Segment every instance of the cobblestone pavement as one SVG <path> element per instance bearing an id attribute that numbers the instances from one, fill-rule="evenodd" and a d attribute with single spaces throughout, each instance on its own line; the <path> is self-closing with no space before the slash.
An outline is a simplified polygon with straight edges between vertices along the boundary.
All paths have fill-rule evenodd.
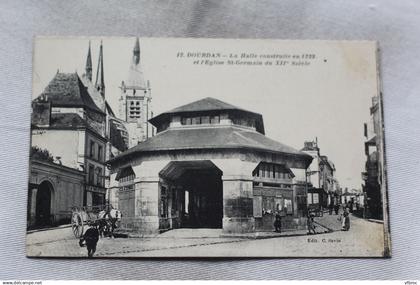
<path id="1" fill-rule="evenodd" d="M 285 237 L 257 240 L 245 240 L 234 243 L 226 244 L 218 244 L 199 246 L 192 248 L 180 248 L 176 249 L 158 250 L 145 252 L 140 256 L 147 257 L 178 256 L 180 257 L 203 256 L 213 257 L 228 256 L 233 257 L 237 256 L 242 257 L 345 257 L 382 257 L 384 248 L 383 225 L 358 218 L 353 218 L 351 230 L 346 232 L 342 231 L 306 236 Z M 122 256 L 132 256 L 128 252 Z"/>
<path id="2" fill-rule="evenodd" d="M 315 217 L 315 219 L 314 219 L 316 223 L 325 227 L 330 230 L 335 231 L 340 231 L 342 227 L 342 223 L 340 219 L 342 212 L 342 210 L 341 209 L 338 215 L 336 215 L 335 216 L 334 211 L 332 215 L 331 214 L 330 216 L 328 212 L 324 213 L 322 217 Z M 352 215 L 350 218 L 352 219 Z"/>
<path id="3" fill-rule="evenodd" d="M 298 257 L 359 256 L 382 256 L 383 248 L 383 225 L 358 218 L 352 216 L 350 231 L 346 232 L 339 231 L 308 236 L 289 236 L 255 240 L 240 238 L 221 238 L 211 234 L 206 237 L 172 236 L 170 232 L 165 235 L 159 235 L 155 237 L 143 238 L 103 238 L 99 240 L 95 257 L 162 257 L 175 256 L 184 257 L 205 256 L 209 257 L 232 256 L 252 257 L 277 256 L 285 257 L 294 256 Z M 51 256 L 72 257 L 87 257 L 87 251 L 85 247 L 80 247 L 76 238 L 72 234 L 70 227 L 34 232 L 27 235 L 27 255 L 47 257 Z M 331 216 L 327 215 L 318 219 L 320 223 L 337 228 L 337 224 L 341 227 L 336 215 Z"/>
<path id="4" fill-rule="evenodd" d="M 142 238 L 101 238 L 97 245 L 97 251 L 95 256 L 100 257 L 106 256 L 117 257 L 128 253 L 137 256 L 142 252 L 157 250 L 199 246 L 222 243 L 228 244 L 244 240 L 240 238 L 222 238 L 212 235 L 208 237 L 199 236 L 193 237 L 184 236 L 178 237 L 174 237 L 170 235 L 158 235 L 154 237 Z M 73 235 L 70 227 L 59 228 L 36 232 L 31 233 L 27 235 L 27 255 L 41 257 L 56 257 L 60 256 L 73 257 L 85 257 L 87 253 L 86 247 L 79 247 L 78 240 Z"/>

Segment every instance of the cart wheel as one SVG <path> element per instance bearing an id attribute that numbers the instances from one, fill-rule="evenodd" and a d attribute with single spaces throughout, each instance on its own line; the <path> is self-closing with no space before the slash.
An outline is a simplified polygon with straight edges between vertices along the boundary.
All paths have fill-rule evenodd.
<path id="1" fill-rule="evenodd" d="M 72 229 L 73 233 L 76 238 L 80 238 L 83 234 L 83 220 L 80 214 L 78 213 L 74 213 L 72 216 Z"/>

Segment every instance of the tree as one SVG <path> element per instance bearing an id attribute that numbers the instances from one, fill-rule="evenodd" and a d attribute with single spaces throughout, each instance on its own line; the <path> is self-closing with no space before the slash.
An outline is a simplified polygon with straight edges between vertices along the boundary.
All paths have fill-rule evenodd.
<path id="1" fill-rule="evenodd" d="M 50 152 L 46 149 L 42 149 L 36 146 L 32 146 L 31 149 L 30 158 L 33 159 L 45 161 L 52 162 L 54 162 L 54 159 Z"/>

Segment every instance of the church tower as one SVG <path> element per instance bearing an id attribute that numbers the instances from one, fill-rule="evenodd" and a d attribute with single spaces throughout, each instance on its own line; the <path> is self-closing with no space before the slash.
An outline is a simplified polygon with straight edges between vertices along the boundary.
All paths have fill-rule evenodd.
<path id="1" fill-rule="evenodd" d="M 103 98 L 105 98 L 105 90 L 104 77 L 103 58 L 103 48 L 102 41 L 101 41 L 99 53 L 98 65 L 96 79 L 95 86 L 98 91 L 99 91 Z"/>
<path id="2" fill-rule="evenodd" d="M 86 78 L 91 82 L 92 80 L 92 66 L 91 49 L 91 45 L 89 40 L 89 42 L 88 53 L 86 62 L 85 73 Z"/>
<path id="3" fill-rule="evenodd" d="M 127 80 L 122 82 L 120 87 L 121 91 L 121 95 L 119 101 L 119 115 L 121 119 L 127 122 L 126 125 L 129 135 L 129 147 L 132 147 L 154 135 L 154 127 L 147 121 L 152 117 L 151 104 L 151 90 L 149 82 L 144 80 L 143 72 L 141 66 L 139 38 L 136 38 L 131 62 L 128 73 Z"/>

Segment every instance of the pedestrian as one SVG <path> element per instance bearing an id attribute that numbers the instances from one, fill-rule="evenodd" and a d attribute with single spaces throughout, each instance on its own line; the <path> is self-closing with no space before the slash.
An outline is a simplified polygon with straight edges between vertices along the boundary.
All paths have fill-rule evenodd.
<path id="1" fill-rule="evenodd" d="M 343 215 L 342 224 L 342 230 L 344 231 L 348 231 L 350 228 L 350 215 L 349 208 L 346 208 L 344 211 Z"/>
<path id="2" fill-rule="evenodd" d="M 354 201 L 353 197 L 349 203 L 349 207 L 348 205 L 350 213 L 353 213 Z"/>
<path id="3" fill-rule="evenodd" d="M 307 223 L 308 229 L 308 233 L 309 235 L 314 234 L 316 234 L 315 227 L 316 227 L 314 223 L 314 216 L 316 216 L 312 213 L 308 213 Z"/>
<path id="4" fill-rule="evenodd" d="M 331 201 L 329 205 L 329 215 L 333 215 L 332 214 L 334 207 L 334 203 L 331 199 Z"/>
<path id="5" fill-rule="evenodd" d="M 339 203 L 336 203 L 334 206 L 335 215 L 338 215 L 339 210 L 340 206 Z"/>
<path id="6" fill-rule="evenodd" d="M 87 249 L 89 258 L 93 257 L 94 253 L 96 252 L 96 248 L 99 238 L 99 231 L 96 224 L 92 224 L 90 228 L 86 231 L 82 237 L 79 242 L 79 245 L 83 246 L 83 241 L 86 245 Z"/>
<path id="7" fill-rule="evenodd" d="M 275 233 L 276 232 L 280 233 L 281 231 L 281 217 L 279 211 L 277 211 L 275 217 L 274 225 L 275 229 Z"/>

